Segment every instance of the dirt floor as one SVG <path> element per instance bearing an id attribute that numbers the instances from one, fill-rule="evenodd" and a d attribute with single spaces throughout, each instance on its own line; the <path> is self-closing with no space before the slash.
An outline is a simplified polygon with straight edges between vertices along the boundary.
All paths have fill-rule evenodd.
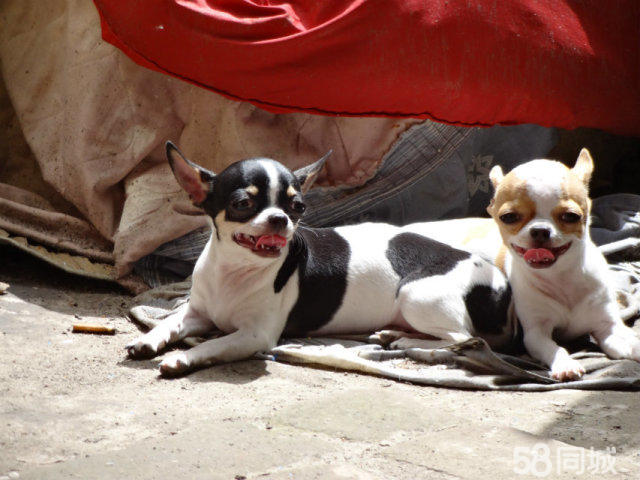
<path id="1" fill-rule="evenodd" d="M 640 478 L 640 393 L 621 392 L 490 393 L 421 387 L 362 375 L 253 360 L 206 369 L 180 379 L 168 380 L 158 378 L 156 361 L 127 361 L 122 348 L 139 330 L 125 315 L 133 300 L 117 287 L 64 274 L 12 249 L 0 248 L 0 281 L 10 283 L 8 292 L 0 297 L 0 480 L 77 478 L 84 479 L 308 479 L 593 478 Z M 78 321 L 114 325 L 118 331 L 115 336 L 72 334 L 69 327 Z"/>

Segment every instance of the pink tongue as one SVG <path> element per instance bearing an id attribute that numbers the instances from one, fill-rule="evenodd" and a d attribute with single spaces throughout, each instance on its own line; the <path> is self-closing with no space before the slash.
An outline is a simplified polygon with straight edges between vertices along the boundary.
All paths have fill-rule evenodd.
<path id="1" fill-rule="evenodd" d="M 551 251 L 543 248 L 537 249 L 530 249 L 525 252 L 524 257 L 525 261 L 531 263 L 535 263 L 542 262 L 548 260 L 554 260 L 555 257 Z"/>
<path id="2" fill-rule="evenodd" d="M 259 237 L 256 243 L 256 249 L 263 245 L 270 247 L 276 247 L 281 248 L 285 246 L 287 242 L 286 238 L 279 235 L 264 235 Z"/>

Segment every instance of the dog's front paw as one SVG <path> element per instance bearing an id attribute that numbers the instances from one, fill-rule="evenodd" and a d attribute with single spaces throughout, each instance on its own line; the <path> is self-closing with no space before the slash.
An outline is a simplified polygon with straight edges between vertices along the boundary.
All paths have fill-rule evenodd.
<path id="1" fill-rule="evenodd" d="M 632 346 L 632 350 L 630 358 L 636 361 L 636 362 L 640 362 L 640 339 L 636 339 Z"/>
<path id="2" fill-rule="evenodd" d="M 167 355 L 167 357 L 163 359 L 159 366 L 160 374 L 165 377 L 172 377 L 181 375 L 187 372 L 190 368 L 190 364 L 186 354 L 181 351 Z"/>
<path id="3" fill-rule="evenodd" d="M 626 349 L 616 358 L 622 358 L 634 360 L 640 363 L 640 339 L 633 333 L 626 338 Z M 611 356 L 615 359 L 616 357 Z"/>
<path id="4" fill-rule="evenodd" d="M 143 335 L 125 346 L 128 356 L 133 359 L 149 359 L 157 356 L 159 351 L 164 347 L 164 343 L 151 341 L 147 335 Z"/>
<path id="5" fill-rule="evenodd" d="M 578 380 L 585 374 L 585 370 L 579 362 L 573 359 L 564 359 L 554 363 L 551 369 L 551 377 L 562 382 L 567 381 Z"/>
<path id="6" fill-rule="evenodd" d="M 608 356 L 613 359 L 628 359 L 633 358 L 634 348 L 634 339 L 618 335 L 611 335 L 602 343 L 601 347 Z"/>
<path id="7" fill-rule="evenodd" d="M 600 343 L 602 349 L 611 359 L 630 359 L 640 362 L 640 337 L 639 339 L 631 329 L 624 329 L 603 339 Z"/>

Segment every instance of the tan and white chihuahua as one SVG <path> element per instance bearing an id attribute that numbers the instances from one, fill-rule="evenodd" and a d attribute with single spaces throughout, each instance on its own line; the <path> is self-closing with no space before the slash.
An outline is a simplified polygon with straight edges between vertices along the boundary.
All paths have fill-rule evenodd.
<path id="1" fill-rule="evenodd" d="M 552 377 L 561 381 L 579 379 L 585 372 L 581 364 L 553 340 L 568 341 L 589 333 L 610 358 L 640 360 L 640 338 L 621 321 L 615 293 L 610 287 L 608 263 L 589 236 L 590 201 L 587 188 L 593 171 L 593 161 L 587 149 L 582 149 L 572 170 L 559 162 L 542 159 L 522 164 L 505 175 L 500 166 L 495 166 L 489 174 L 495 193 L 487 210 L 493 219 L 465 219 L 423 224 L 416 233 L 427 235 L 445 243 L 488 256 L 505 271 L 511 284 L 516 312 L 523 328 L 525 346 L 530 355 L 550 366 Z"/>

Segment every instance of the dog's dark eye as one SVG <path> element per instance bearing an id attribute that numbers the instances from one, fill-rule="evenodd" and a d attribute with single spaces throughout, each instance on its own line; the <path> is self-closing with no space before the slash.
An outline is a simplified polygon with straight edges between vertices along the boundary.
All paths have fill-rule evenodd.
<path id="1" fill-rule="evenodd" d="M 293 200 L 290 205 L 291 210 L 296 213 L 301 214 L 305 212 L 306 206 L 304 203 L 299 200 Z"/>
<path id="2" fill-rule="evenodd" d="M 562 222 L 567 223 L 576 223 L 580 221 L 582 217 L 581 215 L 573 212 L 565 212 L 561 214 L 560 218 Z"/>
<path id="3" fill-rule="evenodd" d="M 254 203 L 252 199 L 248 198 L 245 198 L 234 201 L 232 204 L 232 207 L 237 210 L 242 211 L 247 210 L 253 207 Z"/>
<path id="4" fill-rule="evenodd" d="M 518 222 L 520 219 L 520 215 L 514 212 L 509 212 L 504 214 L 499 217 L 502 222 L 506 224 L 512 224 Z"/>

